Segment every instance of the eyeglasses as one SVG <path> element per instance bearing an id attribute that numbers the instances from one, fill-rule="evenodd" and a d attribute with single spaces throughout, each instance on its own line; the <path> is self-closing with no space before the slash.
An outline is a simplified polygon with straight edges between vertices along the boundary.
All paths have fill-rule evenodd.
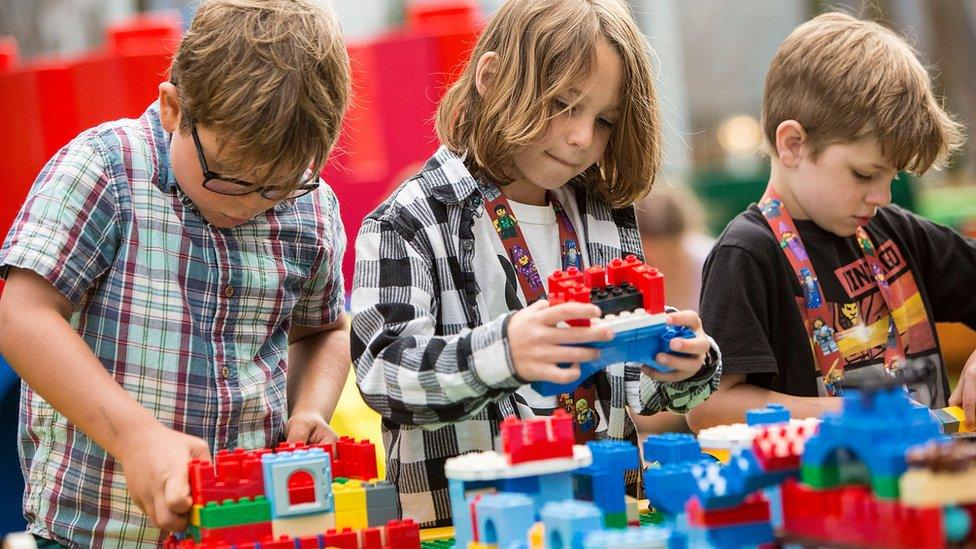
<path id="1" fill-rule="evenodd" d="M 212 192 L 224 195 L 235 196 L 242 196 L 257 192 L 264 198 L 270 200 L 277 200 L 294 199 L 305 195 L 319 187 L 317 176 L 312 170 L 308 170 L 301 184 L 298 188 L 291 190 L 276 186 L 258 186 L 250 182 L 224 176 L 209 170 L 195 124 L 191 124 L 191 134 L 196 147 L 196 151 L 204 178 L 203 187 Z"/>

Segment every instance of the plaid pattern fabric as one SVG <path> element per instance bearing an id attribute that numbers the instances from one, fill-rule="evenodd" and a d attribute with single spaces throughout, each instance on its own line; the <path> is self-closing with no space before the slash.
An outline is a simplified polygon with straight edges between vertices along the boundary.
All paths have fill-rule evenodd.
<path id="1" fill-rule="evenodd" d="M 203 438 L 213 449 L 267 447 L 282 438 L 286 411 L 287 331 L 292 324 L 315 326 L 331 323 L 342 313 L 344 297 L 340 267 L 345 239 L 334 194 L 328 187 L 276 207 L 248 223 L 232 229 L 218 229 L 205 223 L 178 187 L 170 168 L 168 138 L 161 126 L 155 104 L 140 119 L 108 123 L 83 133 L 55 155 L 40 173 L 0 252 L 3 277 L 11 265 L 40 273 L 70 300 L 75 310 L 70 321 L 118 383 L 168 427 Z M 117 462 L 24 384 L 21 392 L 20 451 L 25 484 L 24 509 L 30 532 L 71 545 L 158 546 L 160 534 L 128 498 L 124 478 Z"/>
<path id="2" fill-rule="evenodd" d="M 468 452 L 493 449 L 501 419 L 513 414 L 522 418 L 551 414 L 557 406 L 555 397 L 542 397 L 516 377 L 504 333 L 509 314 L 488 318 L 484 292 L 520 292 L 510 261 L 500 257 L 496 269 L 509 274 L 506 288 L 493 287 L 486 281 L 499 279 L 488 269 L 472 269 L 475 250 L 493 247 L 490 216 L 484 211 L 482 189 L 458 157 L 442 146 L 417 176 L 409 180 L 364 220 L 356 242 L 356 263 L 352 299 L 352 349 L 358 384 L 366 402 L 383 416 L 384 443 L 388 454 L 388 478 L 397 485 L 403 515 L 430 527 L 450 524 L 450 505 L 444 466 L 446 459 Z M 717 387 L 721 363 L 716 348 L 699 373 L 684 382 L 659 383 L 641 374 L 639 364 L 616 364 L 597 376 L 597 437 L 636 441 L 635 428 L 626 411 L 626 405 L 646 415 L 666 409 L 683 413 L 709 396 Z M 614 210 L 588 195 L 580 185 L 570 190 L 583 221 L 577 228 L 592 263 L 601 264 L 625 254 L 642 255 L 633 207 Z M 511 311 L 522 307 L 523 300 L 512 304 Z"/>

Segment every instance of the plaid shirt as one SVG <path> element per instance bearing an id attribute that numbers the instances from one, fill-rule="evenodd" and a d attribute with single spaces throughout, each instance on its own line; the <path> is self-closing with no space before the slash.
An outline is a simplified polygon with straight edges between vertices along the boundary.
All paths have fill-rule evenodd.
<path id="1" fill-rule="evenodd" d="M 178 187 L 170 167 L 168 138 L 161 125 L 156 104 L 138 119 L 111 122 L 85 132 L 57 153 L 40 173 L 0 252 L 3 276 L 10 265 L 35 271 L 52 283 L 75 306 L 70 322 L 119 384 L 168 427 L 202 438 L 212 449 L 269 447 L 283 436 L 286 408 L 287 333 L 292 324 L 319 326 L 335 321 L 343 310 L 344 295 L 340 268 L 345 239 L 334 194 L 327 186 L 295 201 L 283 202 L 251 221 L 230 230 L 207 225 Z M 158 546 L 161 535 L 129 499 L 120 464 L 23 383 L 20 414 L 20 456 L 25 481 L 24 510 L 30 532 L 71 545 Z"/>
<path id="2" fill-rule="evenodd" d="M 497 238 L 484 209 L 482 192 L 492 192 L 475 181 L 458 157 L 442 146 L 417 176 L 409 180 L 364 220 L 356 242 L 356 262 L 352 300 L 352 349 L 358 384 L 366 402 L 383 416 L 384 441 L 388 455 L 388 478 L 397 485 L 402 514 L 430 527 L 450 524 L 450 501 L 443 467 L 447 459 L 468 452 L 493 449 L 501 420 L 512 414 L 523 418 L 551 414 L 557 406 L 555 397 L 542 397 L 516 377 L 504 330 L 510 313 L 491 318 L 484 292 L 504 292 L 517 296 L 510 310 L 520 309 L 524 301 L 510 262 L 502 256 L 493 268 L 472 268 L 477 249 L 492 249 Z M 627 413 L 626 405 L 646 415 L 663 410 L 684 412 L 704 400 L 717 388 L 721 362 L 716 349 L 699 373 L 683 382 L 660 383 L 642 374 L 637 363 L 617 364 L 597 375 L 597 437 L 637 441 L 634 426 Z M 614 210 L 588 195 L 580 186 L 565 189 L 574 199 L 583 224 L 578 230 L 592 263 L 601 264 L 626 254 L 642 255 L 633 207 Z"/>

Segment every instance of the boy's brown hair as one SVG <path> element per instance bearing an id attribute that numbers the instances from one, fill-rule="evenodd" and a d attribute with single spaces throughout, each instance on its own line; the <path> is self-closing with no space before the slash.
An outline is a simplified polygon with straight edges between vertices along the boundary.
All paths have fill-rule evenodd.
<path id="1" fill-rule="evenodd" d="M 350 92 L 349 62 L 338 21 L 333 11 L 320 0 L 209 0 L 200 6 L 173 59 L 170 80 L 178 88 L 181 113 L 180 133 L 189 133 L 191 124 L 203 125 L 215 132 L 225 160 L 231 167 L 252 170 L 286 189 L 298 187 L 306 170 L 311 167 L 316 174 L 321 171 L 337 139 Z"/>
<path id="2" fill-rule="evenodd" d="M 781 122 L 792 119 L 800 123 L 808 134 L 806 143 L 814 157 L 829 145 L 871 135 L 877 137 L 883 156 L 897 169 L 922 174 L 931 167 L 943 167 L 950 153 L 963 143 L 963 128 L 943 108 L 934 95 L 930 77 L 911 47 L 893 32 L 875 22 L 862 20 L 843 13 L 825 13 L 799 26 L 779 46 L 766 77 L 762 113 L 762 122 L 767 152 L 775 155 L 776 129 Z"/>
<path id="3" fill-rule="evenodd" d="M 553 106 L 555 98 L 594 71 L 597 40 L 603 37 L 619 55 L 623 68 L 619 122 L 615 124 L 603 159 L 581 175 L 586 186 L 600 198 L 614 207 L 629 205 L 650 192 L 661 161 L 662 147 L 661 120 L 651 67 L 650 49 L 625 3 L 620 0 L 509 0 L 500 8 L 480 37 L 469 63 L 457 81 L 447 92 L 438 108 L 436 126 L 440 141 L 454 152 L 467 155 L 467 164 L 474 174 L 504 184 L 511 182 L 505 171 L 520 151 L 543 136 L 549 122 L 557 113 Z M 477 61 L 487 52 L 498 53 L 498 70 L 483 97 L 476 88 Z"/>

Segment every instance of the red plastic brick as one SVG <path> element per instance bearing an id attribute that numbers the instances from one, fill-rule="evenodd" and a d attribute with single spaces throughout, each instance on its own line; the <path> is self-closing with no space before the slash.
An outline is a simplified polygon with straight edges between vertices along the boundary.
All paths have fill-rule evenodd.
<path id="1" fill-rule="evenodd" d="M 607 285 L 606 270 L 603 266 L 592 266 L 585 269 L 584 274 L 584 283 L 591 288 L 596 289 L 604 287 Z"/>
<path id="2" fill-rule="evenodd" d="M 574 440 L 573 419 L 563 409 L 558 409 L 549 417 L 541 417 L 519 420 L 514 417 L 505 418 L 501 426 L 502 449 L 512 464 L 559 457 L 572 457 Z"/>
<path id="3" fill-rule="evenodd" d="M 328 530 L 325 535 L 325 545 L 328 547 L 333 547 L 341 549 L 359 549 L 358 537 L 357 532 L 349 528 L 344 528 L 342 531 Z"/>
<path id="4" fill-rule="evenodd" d="M 733 507 L 717 509 L 703 509 L 697 497 L 690 499 L 686 505 L 686 509 L 689 525 L 706 528 L 768 522 L 770 518 L 769 502 L 758 492 L 747 497 L 745 501 L 739 505 Z"/>
<path id="5" fill-rule="evenodd" d="M 784 529 L 788 534 L 814 540 L 821 540 L 832 544 L 878 546 L 911 549 L 934 549 L 946 546 L 946 542 L 941 508 L 910 508 L 899 504 L 897 500 L 877 499 L 868 486 L 850 486 L 826 489 L 814 489 L 801 484 L 794 479 L 787 479 L 782 486 Z"/>
<path id="6" fill-rule="evenodd" d="M 273 535 L 272 525 L 270 521 L 267 522 L 245 524 L 216 528 L 200 528 L 201 542 L 236 544 L 251 542 Z"/>
<path id="7" fill-rule="evenodd" d="M 819 424 L 810 425 L 802 423 L 795 423 L 791 424 L 772 425 L 761 430 L 753 440 L 752 450 L 764 471 L 779 471 L 795 469 L 799 469 L 802 456 L 806 441 L 819 430 Z"/>
<path id="8" fill-rule="evenodd" d="M 245 451 L 239 449 L 232 452 L 222 450 L 217 454 L 214 465 L 202 460 L 192 460 L 189 465 L 189 477 L 193 501 L 197 504 L 205 504 L 212 501 L 219 502 L 229 499 L 237 500 L 243 497 L 252 498 L 259 495 L 264 495 L 264 483 L 260 460 L 260 456 L 270 452 L 267 450 Z"/>
<path id="9" fill-rule="evenodd" d="M 390 521 L 386 526 L 386 547 L 389 549 L 420 549 L 420 526 L 411 519 Z"/>
<path id="10" fill-rule="evenodd" d="M 361 531 L 361 545 L 360 549 L 383 549 L 383 532 L 381 527 L 373 527 Z"/>

